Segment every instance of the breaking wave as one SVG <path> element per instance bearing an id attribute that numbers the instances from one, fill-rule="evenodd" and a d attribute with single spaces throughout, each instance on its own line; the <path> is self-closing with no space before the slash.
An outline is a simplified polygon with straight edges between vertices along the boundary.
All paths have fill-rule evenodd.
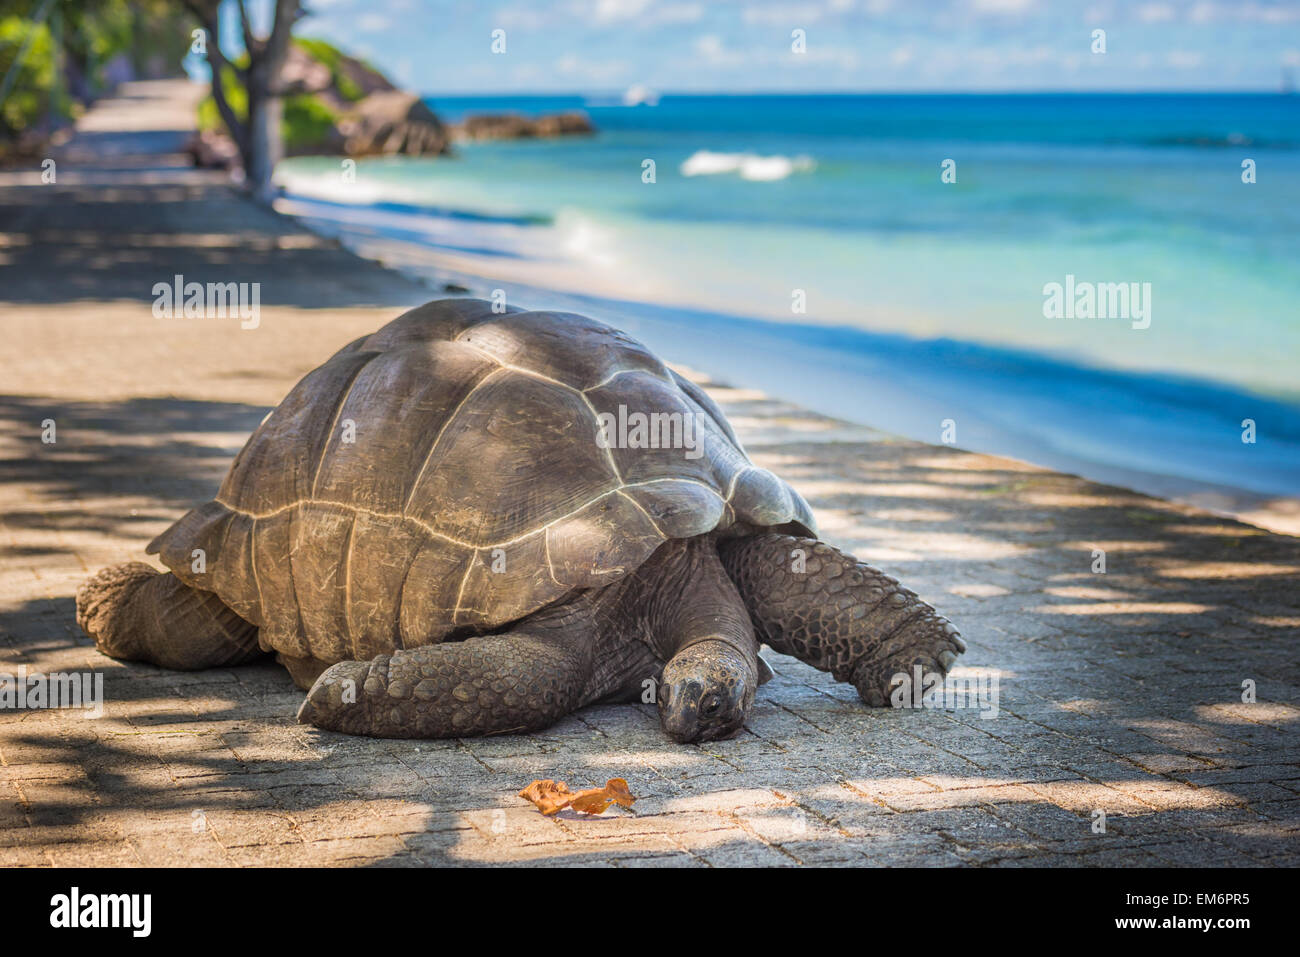
<path id="1" fill-rule="evenodd" d="M 789 157 L 781 155 L 763 156 L 751 153 L 725 153 L 699 150 L 682 163 L 679 169 L 684 177 L 736 173 L 743 179 L 755 181 L 772 181 L 784 179 L 796 172 L 810 172 L 817 166 L 812 158 L 804 155 Z"/>

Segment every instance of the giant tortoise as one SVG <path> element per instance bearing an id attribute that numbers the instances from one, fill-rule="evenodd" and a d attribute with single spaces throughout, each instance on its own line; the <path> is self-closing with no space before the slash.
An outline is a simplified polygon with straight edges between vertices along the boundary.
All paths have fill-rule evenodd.
<path id="1" fill-rule="evenodd" d="M 84 584 L 77 595 L 78 622 L 106 655 L 182 670 L 229 666 L 272 652 L 307 694 L 298 718 L 321 728 L 383 737 L 450 737 L 531 731 L 596 701 L 656 700 L 665 732 L 682 742 L 724 738 L 742 727 L 767 668 L 757 655 L 762 642 L 853 684 L 869 706 L 888 703 L 892 676 L 916 668 L 944 675 L 964 646 L 953 626 L 893 578 L 818 540 L 814 517 L 802 497 L 774 474 L 751 463 L 727 420 L 709 396 L 623 332 L 581 315 L 505 309 L 475 299 L 424 304 L 348 345 L 302 379 L 257 428 L 235 459 L 215 499 L 190 511 L 148 545 L 170 572 L 136 562 L 104 570 Z"/>

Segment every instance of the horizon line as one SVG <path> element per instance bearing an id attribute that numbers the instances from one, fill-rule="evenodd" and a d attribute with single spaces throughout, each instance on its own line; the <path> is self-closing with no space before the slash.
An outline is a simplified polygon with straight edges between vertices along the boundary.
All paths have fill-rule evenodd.
<path id="1" fill-rule="evenodd" d="M 1179 89 L 1154 88 L 1125 90 L 1107 89 L 1045 89 L 1037 90 L 1003 89 L 968 90 L 959 91 L 930 89 L 902 90 L 867 89 L 767 90 L 653 90 L 657 97 L 680 96 L 687 97 L 716 96 L 927 96 L 1090 96 L 1103 95 L 1126 96 L 1161 95 L 1224 96 L 1247 95 L 1290 97 L 1296 96 L 1298 91 L 1292 90 L 1243 88 L 1239 89 Z M 563 90 L 540 92 L 524 92 L 512 90 L 420 92 L 423 97 L 448 97 L 481 98 L 508 96 L 523 98 L 574 97 L 583 98 L 604 97 L 621 99 L 627 88 L 590 91 Z"/>

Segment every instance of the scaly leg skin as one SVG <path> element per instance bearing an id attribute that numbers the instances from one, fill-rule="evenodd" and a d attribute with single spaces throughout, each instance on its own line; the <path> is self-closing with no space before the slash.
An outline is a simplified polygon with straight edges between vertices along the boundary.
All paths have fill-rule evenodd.
<path id="1" fill-rule="evenodd" d="M 760 639 L 778 651 L 793 656 L 855 686 L 864 702 L 874 707 L 889 704 L 893 677 L 901 673 L 911 675 L 916 664 L 925 672 L 945 676 L 965 646 L 955 627 L 893 578 L 818 540 L 770 533 L 721 541 L 719 550 L 723 563 L 744 599 Z"/>
<path id="2" fill-rule="evenodd" d="M 344 661 L 331 666 L 316 680 L 298 714 L 298 721 L 323 729 L 385 738 L 442 738 L 523 732 L 543 729 L 589 701 L 592 631 L 590 619 L 570 609 L 551 618 L 526 621 L 510 632 L 396 651 L 369 661 Z"/>
<path id="3" fill-rule="evenodd" d="M 112 658 L 150 662 L 174 670 L 194 670 L 240 664 L 264 655 L 257 642 L 257 628 L 234 613 L 215 594 L 187 586 L 170 573 L 160 573 L 145 563 L 133 562 L 103 570 L 81 585 L 76 597 L 77 623 L 103 653 Z"/>

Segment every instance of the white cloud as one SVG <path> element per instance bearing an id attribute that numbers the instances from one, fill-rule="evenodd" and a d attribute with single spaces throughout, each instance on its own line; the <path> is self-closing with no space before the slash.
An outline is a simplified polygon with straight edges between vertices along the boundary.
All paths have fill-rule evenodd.
<path id="1" fill-rule="evenodd" d="M 704 15 L 704 6 L 697 3 L 674 3 L 654 8 L 647 22 L 655 25 L 698 22 Z"/>
<path id="2" fill-rule="evenodd" d="M 697 54 L 712 62 L 720 62 L 729 56 L 720 38 L 715 34 L 705 34 L 696 39 L 694 47 Z"/>
<path id="3" fill-rule="evenodd" d="M 628 65 L 622 61 L 596 60 L 567 53 L 556 61 L 554 67 L 558 74 L 590 83 L 599 84 L 608 84 L 618 80 L 627 74 Z"/>
<path id="4" fill-rule="evenodd" d="M 1141 6 L 1137 11 L 1138 19 L 1144 22 L 1151 23 L 1169 22 L 1175 19 L 1175 11 L 1171 5 L 1160 3 L 1154 3 Z"/>
<path id="5" fill-rule="evenodd" d="M 575 12 L 581 17 L 593 19 L 596 23 L 605 25 L 626 23 L 642 26 L 697 22 L 704 16 L 703 4 L 691 2 L 678 2 L 660 3 L 655 0 L 595 0 L 594 5 L 589 7 L 581 3 L 577 4 Z"/>
<path id="6" fill-rule="evenodd" d="M 999 70 L 1009 67 L 1017 67 L 1042 63 L 1058 59 L 1059 55 L 1053 50 L 1042 45 L 1031 48 L 1010 47 L 1004 48 L 983 47 L 971 49 L 967 55 L 968 60 L 986 69 Z"/>
<path id="7" fill-rule="evenodd" d="M 1277 24 L 1293 22 L 1300 20 L 1300 6 L 1292 4 L 1264 4 L 1249 0 L 1233 3 L 1220 3 L 1209 0 L 1201 0 L 1187 9 L 1187 18 L 1190 22 L 1199 24 L 1221 21 L 1228 22 Z"/>
<path id="8" fill-rule="evenodd" d="M 1179 50 L 1174 50 L 1165 55 L 1165 61 L 1168 66 L 1178 69 L 1193 69 L 1201 66 L 1204 62 L 1204 55 L 1198 52 Z"/>
<path id="9" fill-rule="evenodd" d="M 651 4 L 654 0 L 597 0 L 592 14 L 597 21 L 605 23 L 635 18 L 642 14 Z"/>
<path id="10" fill-rule="evenodd" d="M 976 73 L 981 80 L 1001 76 L 1009 71 L 1051 63 L 1068 63 L 1068 58 L 1055 49 L 1040 44 L 1031 48 L 1009 47 L 971 47 L 947 45 L 926 50 L 924 56 L 919 59 L 916 67 L 922 74 L 933 77 L 944 77 L 960 73 Z"/>
<path id="11" fill-rule="evenodd" d="M 372 33 L 385 31 L 391 26 L 391 22 L 387 16 L 377 13 L 365 13 L 357 21 L 357 28 L 360 32 L 367 33 Z"/>
<path id="12" fill-rule="evenodd" d="M 538 30 L 556 22 L 556 18 L 549 12 L 545 11 L 540 8 L 522 4 L 515 6 L 505 7 L 499 10 L 492 19 L 493 25 L 510 29 L 531 30 Z"/>
<path id="13" fill-rule="evenodd" d="M 705 16 L 705 6 L 699 2 L 661 2 L 657 0 L 568 0 L 568 2 L 547 6 L 525 2 L 501 8 L 492 19 L 500 25 L 524 30 L 567 29 L 577 24 L 610 27 L 646 28 L 656 26 L 697 22 Z"/>
<path id="14" fill-rule="evenodd" d="M 820 21 L 828 11 L 819 4 L 813 3 L 798 3 L 754 6 L 746 5 L 742 15 L 745 22 L 752 24 L 767 24 L 781 26 L 796 26 Z"/>
<path id="15" fill-rule="evenodd" d="M 1255 3 L 1248 3 L 1238 7 L 1231 8 L 1231 14 L 1241 19 L 1265 23 L 1286 23 L 1300 20 L 1300 8 L 1293 6 L 1280 6 L 1262 5 Z"/>
<path id="16" fill-rule="evenodd" d="M 970 4 L 972 11 L 978 14 L 1003 15 L 1020 15 L 1028 12 L 1035 4 L 1035 0 L 971 0 Z"/>
<path id="17" fill-rule="evenodd" d="M 809 65 L 826 65 L 846 70 L 855 70 L 859 63 L 859 55 L 851 48 L 810 43 L 805 53 L 795 55 L 786 43 L 741 50 L 728 47 L 716 34 L 705 34 L 695 40 L 693 48 L 696 55 L 715 68 L 747 67 L 757 69 L 780 67 L 805 67 Z"/>
<path id="18" fill-rule="evenodd" d="M 842 17 L 857 9 L 874 16 L 884 14 L 895 6 L 895 0 L 797 0 L 793 2 L 759 3 L 746 1 L 743 5 L 742 20 L 747 23 L 792 27 Z"/>

